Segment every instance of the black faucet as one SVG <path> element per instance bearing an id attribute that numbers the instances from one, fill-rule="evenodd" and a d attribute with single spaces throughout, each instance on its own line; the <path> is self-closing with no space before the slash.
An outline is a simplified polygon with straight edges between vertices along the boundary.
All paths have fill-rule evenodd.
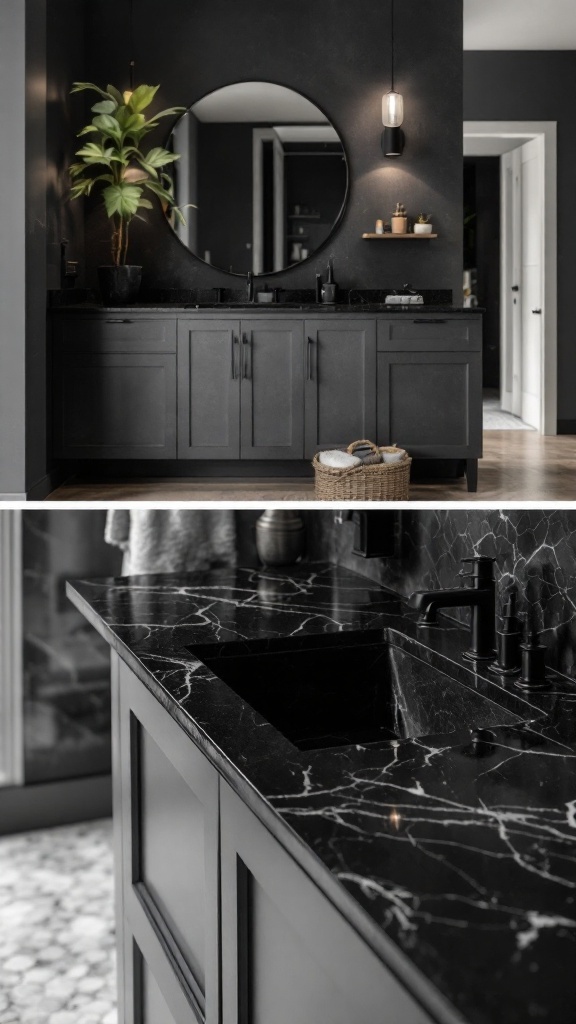
<path id="1" fill-rule="evenodd" d="M 471 647 L 463 656 L 470 660 L 492 660 L 496 657 L 495 647 L 496 637 L 495 596 L 496 588 L 493 570 L 494 558 L 477 555 L 461 560 L 472 565 L 471 573 L 460 572 L 461 578 L 473 580 L 473 587 L 431 591 L 420 591 L 412 594 L 407 603 L 420 612 L 419 625 L 435 624 L 438 609 L 446 607 L 471 607 Z"/>
<path id="2" fill-rule="evenodd" d="M 252 271 L 248 271 L 247 275 L 246 292 L 246 297 L 248 302 L 254 302 L 254 276 Z"/>

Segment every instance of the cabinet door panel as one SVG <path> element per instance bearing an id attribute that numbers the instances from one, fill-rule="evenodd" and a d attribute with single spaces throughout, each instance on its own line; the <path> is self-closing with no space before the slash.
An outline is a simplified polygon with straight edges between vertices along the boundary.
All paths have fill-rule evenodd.
<path id="1" fill-rule="evenodd" d="M 481 370 L 480 353 L 432 353 L 378 352 L 378 444 L 397 443 L 415 457 L 459 458 L 480 456 L 482 445 Z"/>
<path id="2" fill-rule="evenodd" d="M 120 728 L 115 730 L 115 798 L 116 848 L 119 865 L 117 874 L 119 966 L 119 986 L 126 1024 L 146 1024 L 141 998 L 145 989 L 137 951 L 151 970 L 161 995 L 177 1024 L 219 1024 L 218 877 L 219 840 L 218 835 L 219 798 L 218 775 L 196 747 L 126 665 L 113 656 L 113 704 L 118 709 Z M 149 994 L 153 1006 L 158 1001 L 153 984 Z"/>
<path id="3" fill-rule="evenodd" d="M 241 323 L 242 344 L 241 425 L 241 456 L 247 459 L 291 459 L 303 457 L 303 324 L 297 321 L 260 320 Z"/>
<path id="4" fill-rule="evenodd" d="M 430 1024 L 426 1013 L 309 878 L 225 783 L 221 783 L 222 937 L 223 1024 L 361 1024 Z"/>
<path id="5" fill-rule="evenodd" d="M 239 325 L 238 321 L 188 321 L 179 321 L 178 336 L 178 390 L 179 396 L 178 431 L 178 458 L 211 459 L 238 459 L 240 451 L 239 425 L 240 378 Z"/>
<path id="6" fill-rule="evenodd" d="M 176 455 L 176 360 L 174 354 L 154 353 L 101 353 L 65 345 L 58 353 L 55 364 L 55 455 L 66 458 L 170 458 Z"/>
<path id="7" fill-rule="evenodd" d="M 307 352 L 306 364 L 307 370 L 305 389 L 305 454 L 309 459 L 319 450 L 342 446 L 362 438 L 374 439 L 376 430 L 376 321 L 335 321 L 310 321 L 305 324 Z"/>

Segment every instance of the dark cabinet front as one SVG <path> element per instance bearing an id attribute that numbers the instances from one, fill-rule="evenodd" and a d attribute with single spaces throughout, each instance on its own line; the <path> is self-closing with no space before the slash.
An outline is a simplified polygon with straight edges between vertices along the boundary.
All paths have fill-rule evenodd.
<path id="1" fill-rule="evenodd" d="M 318 450 L 342 447 L 357 439 L 374 439 L 376 431 L 376 321 L 341 320 L 335 319 L 322 321 L 306 321 L 305 326 L 306 351 L 305 412 L 305 456 L 311 459 Z"/>
<path id="2" fill-rule="evenodd" d="M 210 320 L 202 321 L 180 321 L 178 341 L 179 385 L 179 432 L 178 453 L 181 458 L 212 459 L 297 459 L 303 457 L 303 329 L 300 321 L 259 320 L 251 321 Z"/>
<path id="3" fill-rule="evenodd" d="M 298 321 L 242 321 L 241 328 L 242 355 L 241 364 L 241 457 L 245 459 L 301 459 L 303 455 L 304 420 L 303 399 L 303 324 Z"/>
<path id="4" fill-rule="evenodd" d="M 88 321 L 73 322 L 63 321 L 55 339 L 53 358 L 53 373 L 55 394 L 54 447 L 56 456 L 66 458 L 112 459 L 163 459 L 176 457 L 176 376 L 175 325 L 169 322 L 122 320 Z"/>
<path id="5" fill-rule="evenodd" d="M 477 460 L 482 453 L 481 317 L 472 315 L 380 316 L 369 319 L 346 313 L 320 316 L 255 314 L 245 318 L 222 311 L 203 315 L 127 316 L 57 314 L 54 319 L 53 370 L 53 449 L 56 457 L 79 459 L 153 459 L 270 461 L 311 459 L 318 450 L 343 447 L 362 438 L 405 447 L 415 459 L 467 459 L 468 484 L 474 490 Z"/>
<path id="6" fill-rule="evenodd" d="M 120 1020 L 123 1024 L 336 1024 L 373 1024 L 384 1019 L 391 1024 L 429 1024 L 430 1018 L 329 899 L 224 780 L 199 749 L 115 652 L 112 657 L 117 930 Z"/>
<path id="7" fill-rule="evenodd" d="M 232 320 L 181 320 L 178 329 L 178 389 L 179 403 L 178 426 L 178 457 L 194 459 L 237 459 L 240 454 L 240 382 L 241 378 L 240 323 Z"/>

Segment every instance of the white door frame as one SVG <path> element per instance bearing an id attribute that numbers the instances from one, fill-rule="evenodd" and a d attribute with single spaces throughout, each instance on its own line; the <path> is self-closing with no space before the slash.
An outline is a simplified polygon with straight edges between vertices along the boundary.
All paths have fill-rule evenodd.
<path id="1" fill-rule="evenodd" d="M 0 786 L 23 785 L 24 775 L 23 707 L 22 618 L 22 571 L 21 510 L 0 510 Z"/>
<path id="2" fill-rule="evenodd" d="M 542 328 L 543 344 L 541 363 L 542 393 L 542 406 L 541 421 L 543 434 L 554 436 L 557 432 L 557 127 L 556 122 L 546 121 L 464 121 L 464 136 L 480 138 L 516 138 L 521 139 L 542 138 L 544 152 L 544 228 Z M 501 302 L 503 330 L 504 328 L 505 303 Z"/>

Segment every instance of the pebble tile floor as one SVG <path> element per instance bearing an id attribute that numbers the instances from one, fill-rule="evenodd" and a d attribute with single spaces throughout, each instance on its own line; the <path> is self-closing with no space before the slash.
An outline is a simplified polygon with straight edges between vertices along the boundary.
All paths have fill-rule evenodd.
<path id="1" fill-rule="evenodd" d="M 112 837 L 111 821 L 99 821 L 0 838 L 0 1024 L 117 1024 L 114 931 Z"/>

